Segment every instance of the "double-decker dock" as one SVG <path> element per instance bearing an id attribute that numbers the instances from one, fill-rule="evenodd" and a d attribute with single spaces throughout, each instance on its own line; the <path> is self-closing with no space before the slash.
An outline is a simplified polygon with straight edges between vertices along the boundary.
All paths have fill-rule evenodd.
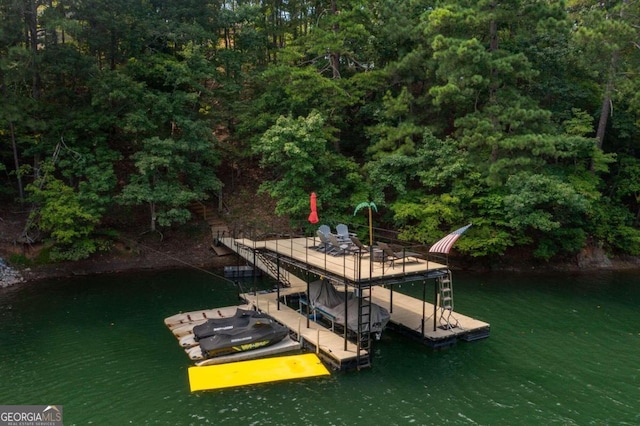
<path id="1" fill-rule="evenodd" d="M 371 247 L 367 250 L 350 250 L 336 255 L 319 250 L 321 243 L 316 237 L 292 237 L 260 241 L 244 238 L 223 237 L 217 238 L 218 244 L 223 244 L 250 263 L 278 281 L 277 290 L 272 292 L 244 293 L 240 296 L 258 310 L 266 312 L 291 330 L 292 335 L 318 354 L 325 362 L 340 370 L 358 369 L 371 366 L 370 354 L 374 338 L 371 326 L 372 305 L 378 305 L 388 310 L 390 317 L 387 327 L 433 348 L 449 347 L 460 340 L 471 341 L 489 337 L 490 324 L 469 317 L 455 311 L 453 304 L 452 274 L 447 265 L 429 259 L 428 253 L 402 251 L 395 257 L 388 256 L 384 251 Z M 351 291 L 357 298 L 357 327 L 351 329 L 346 324 L 336 322 L 331 314 L 309 306 L 309 283 L 320 278 L 330 282 L 337 290 Z M 424 299 L 411 297 L 394 290 L 396 284 L 422 282 Z M 311 315 L 322 314 L 330 324 L 311 321 Z M 345 319 L 347 305 L 344 301 Z M 426 291 L 432 282 L 431 291 Z"/>

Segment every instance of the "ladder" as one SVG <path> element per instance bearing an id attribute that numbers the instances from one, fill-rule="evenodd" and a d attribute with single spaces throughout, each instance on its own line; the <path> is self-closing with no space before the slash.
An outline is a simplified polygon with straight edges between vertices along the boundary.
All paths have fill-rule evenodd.
<path id="1" fill-rule="evenodd" d="M 451 272 L 447 270 L 446 274 L 437 278 L 438 286 L 439 300 L 440 316 L 439 318 L 440 328 L 447 330 L 453 329 L 458 326 L 458 321 L 454 318 L 452 318 L 452 313 L 454 309 L 453 292 L 453 288 Z"/>
<path id="2" fill-rule="evenodd" d="M 358 319 L 357 352 L 357 366 L 358 370 L 362 368 L 371 367 L 371 344 L 372 340 L 371 333 L 371 290 L 369 285 L 359 286 L 358 296 L 359 300 L 358 307 Z M 360 354 L 362 350 L 367 352 L 366 356 Z"/>

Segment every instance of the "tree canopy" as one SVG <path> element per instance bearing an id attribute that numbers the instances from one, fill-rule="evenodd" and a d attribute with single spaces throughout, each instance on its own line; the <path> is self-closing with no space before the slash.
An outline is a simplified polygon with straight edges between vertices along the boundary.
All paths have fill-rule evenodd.
<path id="1" fill-rule="evenodd" d="M 366 199 L 375 202 L 388 225 L 398 228 L 403 239 L 431 244 L 445 232 L 470 222 L 475 225 L 456 248 L 472 256 L 500 256 L 516 248 L 541 259 L 574 255 L 588 245 L 598 245 L 613 253 L 640 254 L 640 34 L 638 24 L 640 1 L 539 1 L 452 0 L 393 2 L 388 0 L 204 1 L 179 0 L 132 2 L 6 0 L 0 6 L 0 198 L 34 206 L 31 224 L 53 242 L 59 258 L 82 259 L 100 247 L 96 236 L 110 226 L 104 215 L 117 209 L 145 209 L 151 232 L 189 220 L 188 204 L 214 196 L 223 186 L 220 165 L 242 159 L 262 167 L 268 176 L 259 188 L 277 200 L 276 213 L 300 220 L 307 216 L 308 194 L 314 190 L 325 215 L 347 220 L 355 205 Z"/>

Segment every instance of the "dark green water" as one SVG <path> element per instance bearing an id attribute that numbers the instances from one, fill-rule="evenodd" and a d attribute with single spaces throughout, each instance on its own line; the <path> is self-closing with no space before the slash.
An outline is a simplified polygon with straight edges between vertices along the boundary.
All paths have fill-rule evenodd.
<path id="1" fill-rule="evenodd" d="M 63 404 L 65 425 L 119 425 L 132 424 L 191 425 L 416 425 L 449 424 L 513 425 L 565 425 L 640 424 L 640 272 L 579 275 L 476 275 L 454 274 L 456 310 L 492 324 L 491 338 L 436 352 L 388 332 L 375 347 L 374 368 L 362 372 L 335 373 L 328 377 L 190 394 L 186 372 L 190 362 L 162 321 L 176 312 L 237 304 L 237 289 L 228 282 L 197 271 L 175 271 L 142 275 L 98 276 L 46 282 L 0 291 L 0 405 Z M 419 296 L 423 288 L 404 285 L 399 290 Z"/>

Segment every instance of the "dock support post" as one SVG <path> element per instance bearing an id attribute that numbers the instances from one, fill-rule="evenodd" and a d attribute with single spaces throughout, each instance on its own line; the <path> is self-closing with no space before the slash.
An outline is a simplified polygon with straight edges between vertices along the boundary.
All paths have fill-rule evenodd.
<path id="1" fill-rule="evenodd" d="M 306 328 L 310 328 L 310 317 L 309 319 L 310 313 L 310 302 L 311 304 L 310 297 L 309 282 L 310 278 L 308 268 L 307 270 L 307 281 L 306 296 L 305 296 L 307 301 L 306 306 L 306 310 L 305 314 L 306 318 Z"/>
<path id="2" fill-rule="evenodd" d="M 277 274 L 277 309 L 279 312 L 280 308 L 280 255 L 278 254 L 276 258 Z"/>
<path id="3" fill-rule="evenodd" d="M 343 329 L 343 335 L 344 349 L 346 352 L 348 345 L 347 332 L 348 326 L 347 321 L 348 323 L 348 306 L 347 301 L 348 287 L 348 283 L 346 279 L 344 281 L 344 290 L 345 298 L 344 313 L 345 323 Z M 360 285 L 359 283 L 357 288 L 358 292 L 358 297 L 360 297 Z"/>
<path id="4" fill-rule="evenodd" d="M 425 334 L 425 327 L 426 307 L 426 287 L 427 283 L 425 279 L 423 282 L 423 286 L 422 307 L 422 313 L 421 330 L 422 338 L 424 338 Z"/>
<path id="5" fill-rule="evenodd" d="M 438 295 L 438 287 L 436 282 L 434 279 L 434 299 L 433 306 L 434 304 L 433 324 L 433 331 L 435 332 L 437 329 L 437 313 L 438 305 L 437 307 Z"/>
<path id="6" fill-rule="evenodd" d="M 257 295 L 257 263 L 256 259 L 257 255 L 255 245 L 255 243 L 252 251 L 253 253 L 253 267 L 252 274 L 253 288 Z"/>

